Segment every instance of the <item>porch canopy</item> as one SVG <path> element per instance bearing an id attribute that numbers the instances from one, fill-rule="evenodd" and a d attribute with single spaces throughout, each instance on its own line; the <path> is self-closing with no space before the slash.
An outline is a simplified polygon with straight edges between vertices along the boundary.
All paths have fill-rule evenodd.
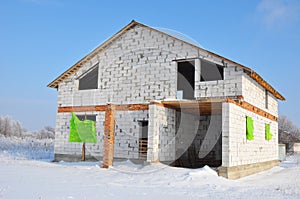
<path id="1" fill-rule="evenodd" d="M 165 100 L 161 101 L 164 107 L 174 109 L 178 111 L 192 114 L 209 115 L 221 114 L 222 112 L 222 102 L 225 100 L 219 99 L 213 99 L 211 100 Z"/>

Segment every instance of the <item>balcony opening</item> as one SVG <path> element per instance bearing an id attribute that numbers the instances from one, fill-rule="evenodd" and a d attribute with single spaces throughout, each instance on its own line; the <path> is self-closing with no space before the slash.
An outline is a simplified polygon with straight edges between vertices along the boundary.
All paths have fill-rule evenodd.
<path id="1" fill-rule="evenodd" d="M 210 81 L 223 80 L 224 78 L 224 67 L 220 65 L 204 60 L 201 60 L 201 65 L 200 72 L 201 76 L 200 81 L 202 82 L 206 81 Z"/>

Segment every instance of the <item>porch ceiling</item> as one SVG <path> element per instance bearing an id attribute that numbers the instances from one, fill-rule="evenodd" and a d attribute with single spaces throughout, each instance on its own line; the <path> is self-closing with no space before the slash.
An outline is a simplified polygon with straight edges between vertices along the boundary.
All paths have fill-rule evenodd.
<path id="1" fill-rule="evenodd" d="M 161 102 L 164 106 L 168 108 L 175 109 L 178 111 L 184 112 L 192 114 L 209 115 L 221 114 L 222 112 L 222 101 L 221 99 L 219 100 L 169 100 L 171 101 L 165 100 Z"/>

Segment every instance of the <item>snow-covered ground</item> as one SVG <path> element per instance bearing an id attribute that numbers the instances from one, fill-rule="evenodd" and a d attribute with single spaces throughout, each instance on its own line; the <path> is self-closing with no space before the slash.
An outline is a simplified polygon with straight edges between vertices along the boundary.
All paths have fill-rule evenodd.
<path id="1" fill-rule="evenodd" d="M 237 180 L 228 180 L 222 177 L 218 177 L 214 169 L 207 167 L 196 169 L 173 168 L 162 164 L 154 164 L 146 166 L 136 165 L 129 161 L 119 162 L 115 164 L 112 168 L 106 169 L 100 168 L 101 162 L 87 162 L 69 163 L 65 162 L 53 163 L 49 161 L 35 160 L 12 155 L 19 153 L 0 152 L 0 198 L 106 198 L 186 198 L 295 198 L 300 198 L 300 155 L 296 155 L 288 157 L 288 161 L 283 162 L 279 166 L 267 171 Z"/>

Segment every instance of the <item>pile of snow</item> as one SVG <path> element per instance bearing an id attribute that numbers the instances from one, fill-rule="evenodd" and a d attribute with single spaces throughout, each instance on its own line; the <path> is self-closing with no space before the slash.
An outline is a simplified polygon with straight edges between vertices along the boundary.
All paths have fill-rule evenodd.
<path id="1" fill-rule="evenodd" d="M 25 137 L 6 137 L 0 134 L 0 154 L 16 158 L 37 159 L 49 160 L 53 160 L 54 158 L 54 139 L 39 139 L 32 137 L 29 136 Z"/>

